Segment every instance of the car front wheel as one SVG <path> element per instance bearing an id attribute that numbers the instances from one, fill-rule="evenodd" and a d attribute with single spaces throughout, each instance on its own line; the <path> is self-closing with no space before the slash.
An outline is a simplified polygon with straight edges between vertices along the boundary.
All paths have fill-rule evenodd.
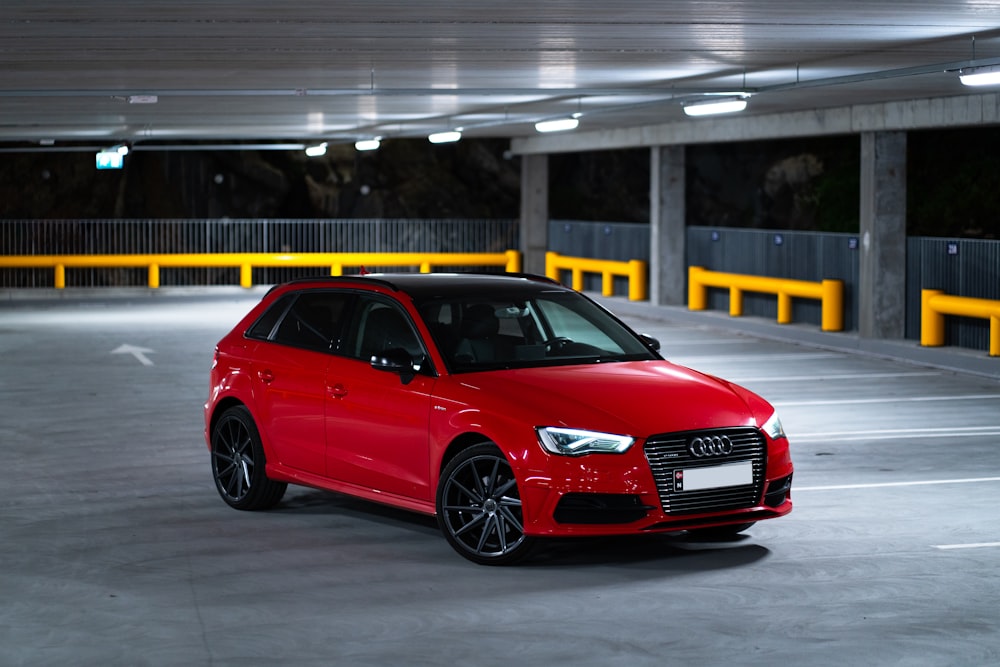
<path id="1" fill-rule="evenodd" d="M 240 405 L 227 409 L 213 427 L 211 439 L 211 466 L 217 490 L 224 501 L 234 508 L 244 510 L 260 510 L 272 508 L 280 501 L 286 490 L 288 484 L 276 482 L 268 478 L 265 473 L 265 457 L 259 433 L 251 415 L 245 406 Z"/>
<path id="2" fill-rule="evenodd" d="M 468 559 L 481 564 L 498 565 L 511 563 L 524 557 L 532 548 L 534 540 L 524 534 L 521 502 L 515 477 L 507 460 L 495 444 L 486 442 L 461 451 L 444 469 L 438 487 L 436 506 L 439 524 L 447 540 L 457 552 Z"/>

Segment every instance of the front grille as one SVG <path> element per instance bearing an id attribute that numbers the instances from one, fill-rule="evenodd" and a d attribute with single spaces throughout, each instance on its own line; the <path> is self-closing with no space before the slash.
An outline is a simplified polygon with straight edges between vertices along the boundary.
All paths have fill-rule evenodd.
<path id="1" fill-rule="evenodd" d="M 647 440 L 644 450 L 655 480 L 664 513 L 672 515 L 705 513 L 744 509 L 757 505 L 762 497 L 766 462 L 766 442 L 762 433 L 754 427 L 744 428 L 727 428 L 654 435 Z M 738 486 L 728 486 L 689 491 L 675 490 L 675 479 L 679 471 L 687 471 L 749 461 L 752 465 L 752 483 Z M 699 458 L 692 455 L 687 446 L 694 438 L 717 437 L 726 436 L 733 444 L 732 453 Z"/>

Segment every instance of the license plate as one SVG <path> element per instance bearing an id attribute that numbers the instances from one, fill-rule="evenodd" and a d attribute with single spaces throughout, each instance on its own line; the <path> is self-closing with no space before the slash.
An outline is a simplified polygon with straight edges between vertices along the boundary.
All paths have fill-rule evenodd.
<path id="1" fill-rule="evenodd" d="M 716 466 L 674 470 L 674 490 L 678 492 L 683 491 L 691 491 L 748 485 L 753 484 L 753 468 L 751 460 L 737 463 L 727 464 Z"/>

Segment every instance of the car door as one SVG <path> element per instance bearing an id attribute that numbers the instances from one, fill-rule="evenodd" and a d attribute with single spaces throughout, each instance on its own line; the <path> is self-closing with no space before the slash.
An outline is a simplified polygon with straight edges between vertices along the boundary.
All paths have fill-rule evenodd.
<path id="1" fill-rule="evenodd" d="M 427 359 L 426 352 L 408 315 L 392 300 L 366 296 L 360 298 L 339 355 L 328 367 L 327 376 L 328 387 L 326 417 L 327 470 L 330 477 L 366 488 L 406 497 L 427 500 L 431 499 L 428 442 L 428 426 L 431 394 L 435 379 L 422 373 L 403 379 L 399 374 L 372 368 L 371 356 L 392 348 L 404 348 L 412 357 Z"/>
<path id="2" fill-rule="evenodd" d="M 326 466 L 324 413 L 327 390 L 326 376 L 332 350 L 343 326 L 341 318 L 351 297 L 348 293 L 329 291 L 311 291 L 292 295 L 287 303 L 275 305 L 284 309 L 276 323 L 253 352 L 250 373 L 253 384 L 258 424 L 271 448 L 270 462 L 318 475 L 324 475 Z"/>

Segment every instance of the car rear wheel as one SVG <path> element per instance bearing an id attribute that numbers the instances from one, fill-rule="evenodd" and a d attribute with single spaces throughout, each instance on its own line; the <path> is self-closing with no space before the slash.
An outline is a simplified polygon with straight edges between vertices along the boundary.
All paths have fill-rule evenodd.
<path id="1" fill-rule="evenodd" d="M 261 510 L 273 507 L 280 501 L 286 490 L 287 484 L 273 481 L 265 476 L 265 457 L 258 430 L 247 408 L 241 405 L 229 408 L 222 414 L 212 431 L 211 444 L 211 454 L 212 470 L 217 490 L 224 501 L 234 508 L 244 510 Z"/>
<path id="2" fill-rule="evenodd" d="M 462 450 L 444 469 L 439 484 L 436 503 L 439 524 L 447 540 L 459 554 L 477 563 L 494 565 L 509 564 L 526 556 L 534 544 L 534 539 L 524 535 L 521 501 L 515 477 L 509 463 L 495 444 L 487 442 Z"/>

